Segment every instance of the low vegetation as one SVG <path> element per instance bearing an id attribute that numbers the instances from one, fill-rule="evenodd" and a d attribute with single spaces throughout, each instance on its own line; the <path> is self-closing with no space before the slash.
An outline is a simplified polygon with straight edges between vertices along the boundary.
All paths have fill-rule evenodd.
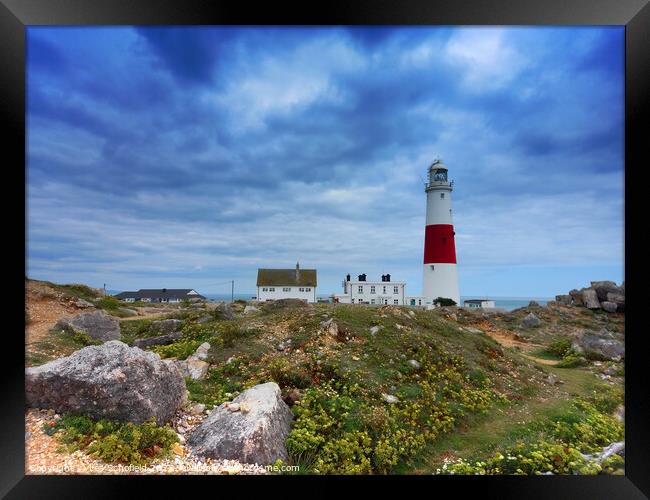
<path id="1" fill-rule="evenodd" d="M 593 361 L 574 354 L 566 333 L 572 328 L 599 328 L 606 320 L 613 331 L 622 332 L 622 319 L 576 308 L 572 311 L 538 307 L 491 315 L 444 307 L 429 311 L 394 306 L 366 307 L 277 301 L 258 305 L 259 311 L 242 316 L 244 302 L 232 304 L 236 319 L 226 319 L 223 313 L 180 307 L 174 316 L 182 320 L 181 337 L 172 343 L 147 348 L 165 358 L 187 359 L 203 342 L 210 342 L 209 371 L 203 380 L 186 379 L 190 400 L 211 408 L 230 400 L 249 387 L 272 380 L 279 384 L 285 401 L 290 405 L 295 418 L 286 444 L 291 465 L 300 465 L 300 473 L 337 474 L 435 473 L 442 474 L 578 474 L 619 473 L 623 470 L 622 458 L 616 456 L 600 465 L 582 455 L 597 453 L 604 446 L 623 438 L 623 426 L 611 414 L 622 401 L 622 383 L 600 381 Z M 60 424 L 61 440 L 109 460 L 145 461 L 174 445 L 162 428 L 114 427 L 64 416 Z M 514 335 L 528 335 L 547 364 L 502 345 L 483 332 L 488 327 Z M 138 339 L 159 335 L 149 319 L 122 320 L 122 339 L 130 345 Z M 541 327 L 522 332 L 521 321 L 532 310 L 542 321 Z M 78 349 L 85 339 L 67 339 Z M 549 381 L 550 375 L 563 379 L 561 386 Z"/>
<path id="2" fill-rule="evenodd" d="M 57 438 L 61 444 L 61 451 L 71 452 L 78 450 L 82 450 L 92 456 L 109 463 L 115 463 L 143 465 L 155 458 L 162 458 L 170 455 L 174 444 L 178 442 L 178 435 L 169 427 L 156 425 L 155 421 L 146 422 L 141 424 L 125 423 L 106 420 L 94 420 L 85 416 L 72 414 L 65 414 L 56 421 L 44 426 L 43 431 Z"/>

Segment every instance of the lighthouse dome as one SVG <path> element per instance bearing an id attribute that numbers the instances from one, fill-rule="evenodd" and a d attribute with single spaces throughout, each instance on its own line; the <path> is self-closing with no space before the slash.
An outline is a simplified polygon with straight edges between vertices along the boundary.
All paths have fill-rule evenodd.
<path id="1" fill-rule="evenodd" d="M 435 159 L 429 168 L 429 171 L 436 170 L 448 170 L 441 159 Z"/>

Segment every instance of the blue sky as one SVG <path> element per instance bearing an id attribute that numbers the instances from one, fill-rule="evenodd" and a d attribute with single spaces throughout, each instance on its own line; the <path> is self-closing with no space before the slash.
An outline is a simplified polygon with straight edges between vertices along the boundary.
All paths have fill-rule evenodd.
<path id="1" fill-rule="evenodd" d="M 550 296 L 602 279 L 623 281 L 624 197 L 624 31 L 622 27 L 399 27 L 395 28 L 27 27 L 27 276 L 59 282 L 80 282 L 117 290 L 158 287 L 192 287 L 204 293 L 230 292 L 221 282 L 234 278 L 237 292 L 253 292 L 257 267 L 293 267 L 296 263 L 319 270 L 319 293 L 338 292 L 344 274 L 388 274 L 407 283 L 407 294 L 421 291 L 425 203 L 422 181 L 433 158 L 442 157 L 455 181 L 453 201 L 461 295 Z"/>

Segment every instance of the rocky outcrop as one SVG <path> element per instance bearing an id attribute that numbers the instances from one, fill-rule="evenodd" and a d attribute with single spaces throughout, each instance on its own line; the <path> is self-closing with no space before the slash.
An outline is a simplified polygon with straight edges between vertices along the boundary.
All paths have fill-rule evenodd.
<path id="1" fill-rule="evenodd" d="M 602 309 L 606 311 L 606 312 L 613 313 L 617 311 L 618 307 L 616 303 L 608 301 L 602 301 L 601 304 Z"/>
<path id="2" fill-rule="evenodd" d="M 557 303 L 568 306 L 573 304 L 573 299 L 570 295 L 566 294 L 568 295 L 556 295 L 555 300 Z"/>
<path id="3" fill-rule="evenodd" d="M 99 340 L 103 341 L 116 340 L 120 338 L 120 330 L 119 321 L 113 317 L 98 309 L 97 311 L 87 312 L 71 318 L 62 318 L 56 323 L 55 328 L 62 330 L 71 330 L 84 333 L 94 340 Z"/>
<path id="4" fill-rule="evenodd" d="M 172 343 L 182 337 L 182 332 L 177 332 L 159 336 L 140 339 L 135 340 L 133 343 L 134 346 L 141 348 L 149 347 L 159 345 L 167 345 Z"/>
<path id="5" fill-rule="evenodd" d="M 590 288 L 582 289 L 582 301 L 585 307 L 592 309 L 600 309 L 600 303 L 596 291 Z"/>
<path id="6" fill-rule="evenodd" d="M 154 417 L 159 424 L 169 421 L 180 406 L 185 402 L 186 390 L 184 380 L 171 363 L 161 360 L 157 354 L 129 346 L 119 341 L 109 341 L 100 346 L 88 346 L 68 356 L 34 368 L 26 368 L 26 400 L 29 407 L 53 409 L 58 412 L 76 412 L 98 419 L 103 418 L 140 423 Z"/>
<path id="7" fill-rule="evenodd" d="M 576 338 L 572 344 L 573 350 L 588 357 L 593 357 L 602 358 L 610 360 L 619 361 L 625 357 L 625 346 L 623 341 L 615 339 L 611 333 L 604 330 L 600 332 L 586 332 Z"/>
<path id="8" fill-rule="evenodd" d="M 279 386 L 272 382 L 252 387 L 241 394 L 230 403 L 225 403 L 214 409 L 206 419 L 192 432 L 187 442 L 195 455 L 215 459 L 230 459 L 245 463 L 265 465 L 274 463 L 278 459 L 285 461 L 288 459 L 285 443 L 293 416 L 290 409 L 282 399 Z"/>
<path id="9" fill-rule="evenodd" d="M 151 330 L 154 331 L 159 332 L 162 334 L 169 334 L 174 333 L 180 330 L 184 321 L 177 319 L 166 319 L 164 320 L 159 320 L 151 322 Z"/>
<path id="10" fill-rule="evenodd" d="M 197 380 L 203 379 L 207 374 L 209 367 L 209 363 L 206 361 L 208 357 L 208 353 L 211 346 L 207 341 L 198 347 L 196 351 L 185 360 L 177 360 L 173 362 L 183 377 L 190 378 Z"/>
<path id="11" fill-rule="evenodd" d="M 231 320 L 235 319 L 235 315 L 232 309 L 228 303 L 222 302 L 215 307 L 214 312 L 216 319 Z"/>
<path id="12" fill-rule="evenodd" d="M 582 299 L 582 292 L 576 289 L 574 289 L 569 292 L 569 294 L 573 300 L 573 304 L 580 306 L 584 305 Z"/>
<path id="13" fill-rule="evenodd" d="M 214 319 L 212 315 L 208 314 L 206 315 L 204 315 L 197 319 L 196 322 L 198 324 L 202 324 L 207 323 L 213 320 Z"/>
<path id="14" fill-rule="evenodd" d="M 207 342 L 202 343 L 197 349 L 188 359 L 195 359 L 204 361 L 207 360 L 209 351 L 211 347 L 211 344 Z"/>
<path id="15" fill-rule="evenodd" d="M 591 281 L 591 287 L 597 294 L 598 300 L 602 302 L 608 300 L 607 297 L 608 293 L 613 293 L 617 294 L 621 293 L 621 288 L 616 285 L 614 281 Z"/>
<path id="16" fill-rule="evenodd" d="M 250 305 L 246 305 L 243 311 L 243 315 L 247 315 L 255 313 L 260 311 L 259 310 L 257 307 Z"/>
<path id="17" fill-rule="evenodd" d="M 187 360 L 178 360 L 174 362 L 176 367 L 183 377 L 195 380 L 200 380 L 206 377 L 209 367 L 209 363 L 201 360 L 187 358 Z"/>
<path id="18" fill-rule="evenodd" d="M 320 323 L 321 330 L 327 334 L 335 338 L 341 342 L 347 342 L 349 339 L 349 332 L 345 327 L 341 327 L 333 318 L 330 318 Z"/>
<path id="19" fill-rule="evenodd" d="M 522 321 L 521 326 L 524 328 L 531 328 L 539 326 L 541 323 L 540 319 L 534 314 L 533 313 L 529 313 Z"/>
<path id="20" fill-rule="evenodd" d="M 575 289 L 571 290 L 568 295 L 556 295 L 555 299 L 557 303 L 565 306 L 583 306 L 593 310 L 602 309 L 609 313 L 618 312 L 624 312 L 625 306 L 625 290 L 624 281 L 619 287 L 612 281 L 592 281 L 590 287 L 579 290 Z"/>
<path id="21" fill-rule="evenodd" d="M 617 307 L 617 311 L 622 312 L 624 311 L 625 307 L 625 296 L 624 294 L 616 293 L 611 293 L 611 292 L 607 294 L 607 301 L 615 303 Z"/>

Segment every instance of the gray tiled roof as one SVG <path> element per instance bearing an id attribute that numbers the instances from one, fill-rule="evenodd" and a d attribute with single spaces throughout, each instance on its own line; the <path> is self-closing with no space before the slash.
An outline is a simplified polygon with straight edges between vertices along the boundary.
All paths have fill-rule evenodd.
<path id="1" fill-rule="evenodd" d="M 121 299 L 131 298 L 138 299 L 148 298 L 149 299 L 171 299 L 173 300 L 178 299 L 182 300 L 185 299 L 196 298 L 205 299 L 205 297 L 199 294 L 187 295 L 194 289 L 141 289 L 136 292 L 125 292 L 115 295 L 116 298 Z"/>

